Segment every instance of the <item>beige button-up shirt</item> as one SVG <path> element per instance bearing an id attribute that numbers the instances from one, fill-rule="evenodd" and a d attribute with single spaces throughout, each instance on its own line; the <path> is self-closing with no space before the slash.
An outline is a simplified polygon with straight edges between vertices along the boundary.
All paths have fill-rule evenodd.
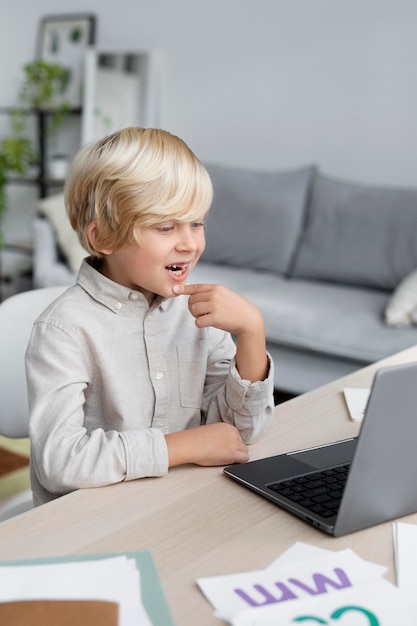
<path id="1" fill-rule="evenodd" d="M 106 278 L 85 259 L 80 269 L 76 283 L 47 308 L 35 323 L 26 356 L 26 367 L 30 415 L 31 481 L 35 504 L 40 504 L 78 488 L 99 486 L 149 476 L 162 476 L 168 471 L 168 455 L 164 434 L 223 420 L 236 426 L 247 443 L 253 442 L 269 423 L 273 414 L 273 365 L 271 360 L 268 379 L 253 384 L 240 378 L 234 363 L 235 345 L 229 334 L 214 328 L 197 329 L 187 306 L 187 296 L 165 299 L 158 296 L 150 307 L 144 296 Z"/>

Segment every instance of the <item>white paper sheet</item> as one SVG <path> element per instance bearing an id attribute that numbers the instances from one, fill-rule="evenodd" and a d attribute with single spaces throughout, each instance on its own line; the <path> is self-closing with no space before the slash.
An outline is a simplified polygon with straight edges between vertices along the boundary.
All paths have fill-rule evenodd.
<path id="1" fill-rule="evenodd" d="M 327 555 L 332 553 L 332 551 L 299 541 L 296 542 L 282 554 L 269 565 L 266 569 L 274 568 L 301 561 L 305 561 Z"/>
<path id="2" fill-rule="evenodd" d="M 398 522 L 393 523 L 393 533 L 394 555 L 396 574 L 396 581 L 399 588 L 410 593 L 413 597 L 417 597 L 417 579 L 416 574 L 417 552 L 417 525 L 409 524 Z"/>
<path id="3" fill-rule="evenodd" d="M 361 584 L 380 579 L 387 568 L 362 560 L 350 548 L 303 561 L 299 561 L 282 566 L 238 574 L 197 579 L 197 584 L 214 608 L 221 616 L 230 618 L 239 611 L 250 608 L 292 601 L 311 596 L 321 595 L 323 597 L 336 590 L 353 587 Z"/>
<path id="4" fill-rule="evenodd" d="M 229 622 L 233 626 L 293 626 L 298 622 L 309 624 L 337 624 L 349 626 L 416 626 L 416 616 L 409 604 L 408 597 L 393 585 L 384 579 L 380 579 L 377 583 L 366 584 L 353 588 L 341 590 L 322 596 L 301 599 L 281 605 L 277 604 L 259 608 L 242 611 L 234 615 Z"/>
<path id="5" fill-rule="evenodd" d="M 358 388 L 344 388 L 343 392 L 345 400 L 349 413 L 350 419 L 353 421 L 358 422 L 362 421 L 365 413 L 366 407 L 369 397 L 370 393 L 370 389 Z"/>
<path id="6" fill-rule="evenodd" d="M 8 566 L 0 566 L 0 601 L 24 599 L 88 599 L 113 601 L 119 603 L 119 626 L 151 626 L 151 622 L 142 603 L 140 595 L 140 573 L 137 569 L 135 561 L 124 556 L 118 556 L 97 560 L 55 563 L 51 564 Z"/>

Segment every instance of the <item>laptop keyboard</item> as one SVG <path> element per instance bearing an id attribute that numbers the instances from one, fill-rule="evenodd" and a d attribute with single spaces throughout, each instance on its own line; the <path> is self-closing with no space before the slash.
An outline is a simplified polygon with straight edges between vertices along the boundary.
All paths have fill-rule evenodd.
<path id="1" fill-rule="evenodd" d="M 297 477 L 293 479 L 285 480 L 268 485 L 268 488 L 296 503 L 301 505 L 309 510 L 326 518 L 332 517 L 336 514 L 339 507 L 349 471 L 350 465 L 345 465 Z"/>

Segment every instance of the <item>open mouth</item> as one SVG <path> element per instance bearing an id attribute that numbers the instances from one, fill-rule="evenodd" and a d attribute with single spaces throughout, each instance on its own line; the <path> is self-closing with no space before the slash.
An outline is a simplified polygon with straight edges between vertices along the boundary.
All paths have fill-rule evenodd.
<path id="1" fill-rule="evenodd" d="M 186 264 L 174 264 L 166 266 L 166 269 L 171 275 L 176 277 L 176 278 L 180 277 L 184 274 L 186 274 L 189 267 L 189 263 L 184 263 Z"/>

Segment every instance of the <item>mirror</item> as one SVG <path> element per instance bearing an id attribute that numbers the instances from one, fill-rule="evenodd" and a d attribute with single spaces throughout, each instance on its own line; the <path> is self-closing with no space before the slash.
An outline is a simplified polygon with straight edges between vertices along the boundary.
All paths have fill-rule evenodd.
<path id="1" fill-rule="evenodd" d="M 81 138 L 82 144 L 99 138 L 127 126 L 134 126 L 157 127 L 158 123 L 157 80 L 157 56 L 154 50 L 142 50 L 104 49 L 97 47 L 91 47 L 86 50 L 85 63 L 85 74 L 81 132 Z"/>

